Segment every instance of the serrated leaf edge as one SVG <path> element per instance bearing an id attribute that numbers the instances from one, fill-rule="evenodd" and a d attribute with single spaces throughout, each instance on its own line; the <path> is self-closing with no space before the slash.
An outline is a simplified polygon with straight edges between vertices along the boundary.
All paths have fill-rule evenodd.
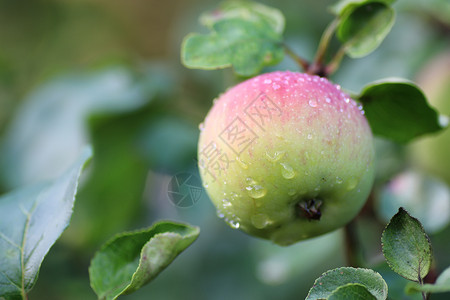
<path id="1" fill-rule="evenodd" d="M 319 280 L 328 275 L 329 273 L 334 272 L 345 269 L 348 270 L 361 270 L 368 271 L 379 277 L 383 282 L 384 288 L 385 286 L 386 293 L 387 295 L 388 289 L 388 288 L 387 284 L 381 275 L 377 272 L 371 269 L 364 268 L 344 267 L 341 267 L 329 270 L 328 270 L 323 273 L 315 280 L 313 285 L 310 289 L 305 299 L 308 299 L 310 296 L 312 290 L 315 286 L 319 284 Z"/>
<path id="2" fill-rule="evenodd" d="M 426 233 L 420 221 L 416 218 L 410 215 L 409 212 L 402 207 L 400 207 L 398 212 L 394 215 L 384 229 L 381 236 L 381 243 L 383 256 L 384 256 L 387 263 L 391 270 L 393 271 L 402 277 L 408 280 L 413 281 L 418 283 L 419 281 L 420 274 L 418 274 L 419 276 L 417 280 L 417 281 L 411 279 L 404 276 L 395 270 L 390 261 L 386 258 L 385 253 L 383 240 L 386 230 L 391 223 L 394 217 L 402 211 L 403 211 L 411 218 L 416 222 L 418 223 L 422 231 L 428 242 L 428 247 L 429 245 L 431 260 L 433 256 L 433 253 L 430 239 Z"/>

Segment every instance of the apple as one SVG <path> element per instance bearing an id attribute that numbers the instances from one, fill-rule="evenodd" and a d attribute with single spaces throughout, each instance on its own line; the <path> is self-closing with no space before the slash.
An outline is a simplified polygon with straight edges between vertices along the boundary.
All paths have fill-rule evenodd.
<path id="1" fill-rule="evenodd" d="M 280 245 L 287 245 L 332 231 L 343 226 L 357 215 L 369 195 L 374 180 L 374 150 L 372 133 L 361 107 L 336 85 L 318 76 L 286 71 L 278 71 L 260 75 L 236 85 L 218 98 L 200 126 L 200 134 L 198 150 L 198 162 L 203 184 L 220 217 L 224 219 L 232 228 L 238 228 L 251 235 L 271 240 Z"/>

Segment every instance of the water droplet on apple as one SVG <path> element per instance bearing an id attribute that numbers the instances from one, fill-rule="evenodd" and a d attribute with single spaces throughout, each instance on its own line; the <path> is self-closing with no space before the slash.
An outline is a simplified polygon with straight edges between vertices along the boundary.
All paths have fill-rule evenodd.
<path id="1" fill-rule="evenodd" d="M 268 152 L 265 153 L 268 160 L 272 162 L 276 162 L 282 158 L 284 156 L 285 152 L 286 151 L 275 151 L 273 155 L 272 155 Z"/>
<path id="2" fill-rule="evenodd" d="M 331 99 L 327 97 L 326 99 L 325 99 L 327 103 L 330 103 L 331 101 Z"/>
<path id="3" fill-rule="evenodd" d="M 280 163 L 280 164 L 282 167 L 282 176 L 286 179 L 291 179 L 296 176 L 294 175 L 296 174 L 292 167 L 290 166 L 286 163 Z"/>
<path id="4" fill-rule="evenodd" d="M 280 85 L 274 83 L 272 87 L 273 87 L 274 90 L 278 90 L 280 87 Z"/>
<path id="5" fill-rule="evenodd" d="M 202 132 L 204 129 L 205 128 L 204 123 L 200 123 L 199 126 L 199 130 Z"/>
<path id="6" fill-rule="evenodd" d="M 256 215 L 252 215 L 251 220 L 252 224 L 258 229 L 262 229 L 271 224 L 272 222 L 267 215 L 263 214 L 254 214 Z"/>
<path id="7" fill-rule="evenodd" d="M 261 198 L 265 196 L 267 192 L 265 188 L 260 185 L 254 185 L 250 187 L 250 189 L 248 189 L 249 187 L 247 187 L 247 189 L 250 197 L 257 199 Z"/>
<path id="8" fill-rule="evenodd" d="M 231 207 L 232 205 L 232 204 L 229 200 L 224 198 L 223 200 L 222 198 L 222 203 L 223 207 Z"/>
<path id="9" fill-rule="evenodd" d="M 449 117 L 445 115 L 439 115 L 438 120 L 439 125 L 444 128 L 448 126 L 449 124 Z"/>
<path id="10" fill-rule="evenodd" d="M 310 141 L 312 138 L 312 134 L 308 134 L 307 137 Z"/>
<path id="11" fill-rule="evenodd" d="M 226 219 L 227 224 L 234 229 L 238 229 L 240 227 L 240 223 L 238 221 L 231 219 L 227 220 Z"/>
<path id="12" fill-rule="evenodd" d="M 221 219 L 225 217 L 225 215 L 222 211 L 218 210 L 216 212 L 217 216 Z"/>
<path id="13" fill-rule="evenodd" d="M 250 185 L 253 185 L 257 183 L 253 178 L 249 177 L 246 178 L 246 183 Z"/>
<path id="14" fill-rule="evenodd" d="M 338 184 L 342 184 L 343 182 L 342 178 L 338 177 L 336 177 L 336 183 Z"/>
<path id="15" fill-rule="evenodd" d="M 308 100 L 310 101 L 308 102 L 310 107 L 317 107 L 317 101 L 313 99 L 310 99 L 312 100 Z"/>
<path id="16" fill-rule="evenodd" d="M 358 184 L 358 180 L 355 178 L 351 178 L 348 183 L 347 185 L 347 189 L 349 190 L 353 190 L 357 185 Z"/>
<path id="17" fill-rule="evenodd" d="M 265 79 L 264 82 L 264 84 L 271 84 L 272 82 L 273 81 L 269 79 Z"/>
<path id="18" fill-rule="evenodd" d="M 347 97 L 343 100 L 347 103 L 351 102 L 350 101 L 350 98 Z"/>

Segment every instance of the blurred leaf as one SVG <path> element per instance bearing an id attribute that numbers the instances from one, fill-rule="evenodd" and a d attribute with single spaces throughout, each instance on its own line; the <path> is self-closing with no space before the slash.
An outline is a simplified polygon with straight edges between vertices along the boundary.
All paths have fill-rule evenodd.
<path id="1" fill-rule="evenodd" d="M 336 289 L 327 299 L 330 300 L 376 300 L 376 297 L 375 297 L 368 291 L 364 285 L 352 283 L 350 283 Z"/>
<path id="2" fill-rule="evenodd" d="M 249 2 L 244 3 L 234 2 L 224 5 L 222 9 L 205 15 L 201 18 L 201 22 L 210 28 L 212 32 L 206 35 L 200 34 L 189 34 L 183 41 L 181 52 L 182 62 L 187 67 L 207 70 L 224 68 L 233 66 L 235 72 L 242 76 L 249 76 L 257 74 L 264 66 L 272 65 L 281 61 L 284 55 L 282 32 L 284 25 L 284 21 L 280 12 L 271 8 Z"/>
<path id="3" fill-rule="evenodd" d="M 91 265 L 89 269 L 90 278 L 92 287 L 100 299 L 115 299 L 120 295 L 132 293 L 151 281 L 163 270 L 184 250 L 197 239 L 199 232 L 198 227 L 170 222 L 160 222 L 147 229 L 133 232 L 120 234 L 102 246 L 91 261 Z"/>
<path id="4" fill-rule="evenodd" d="M 369 3 L 374 2 L 384 3 L 387 5 L 393 4 L 396 0 L 341 0 L 329 7 L 330 11 L 334 14 L 338 16 L 342 16 L 352 11 L 357 8 Z"/>
<path id="5" fill-rule="evenodd" d="M 447 268 L 447 269 L 443 271 L 437 279 L 435 283 L 436 284 L 425 284 L 421 285 L 417 283 L 413 282 L 409 283 L 406 288 L 406 292 L 409 293 L 425 292 L 432 293 L 441 293 L 450 292 L 450 267 Z"/>
<path id="6" fill-rule="evenodd" d="M 87 118 L 93 114 L 122 112 L 134 110 L 145 105 L 161 84 L 160 78 L 164 76 L 154 76 L 150 82 L 146 77 L 137 79 L 132 73 L 124 69 L 116 68 L 94 73 L 80 73 L 58 77 L 35 90 L 25 101 L 15 117 L 6 134 L 6 138 L 1 148 L 0 165 L 0 175 L 7 185 L 11 188 L 57 177 L 76 160 L 77 154 L 83 146 L 90 141 L 86 123 Z"/>
<path id="7" fill-rule="evenodd" d="M 142 157 L 146 158 L 150 168 L 165 172 L 176 172 L 186 169 L 195 162 L 197 155 L 197 147 L 199 132 L 198 127 L 177 116 L 173 116 L 166 114 L 163 116 L 156 116 L 147 124 L 143 125 L 138 135 L 139 144 Z"/>
<path id="8" fill-rule="evenodd" d="M 438 131 L 444 127 L 439 122 L 439 118 L 438 114 L 433 108 L 428 105 L 427 100 L 420 88 L 413 83 L 402 79 L 386 79 L 374 82 L 364 87 L 360 94 L 359 99 L 364 106 L 364 110 L 373 132 L 376 135 L 391 139 L 397 142 L 404 143 L 408 142 L 412 139 L 421 135 Z"/>
<path id="9" fill-rule="evenodd" d="M 71 216 L 81 170 L 92 154 L 91 148 L 85 148 L 77 162 L 63 175 L 52 183 L 35 185 L 12 192 L 0 198 L 0 253 L 0 296 L 11 298 L 20 296 L 25 297 L 26 293 L 32 288 L 37 278 L 40 266 L 46 254 L 68 225 Z"/>
<path id="10" fill-rule="evenodd" d="M 284 29 L 285 23 L 284 16 L 280 10 L 256 2 L 248 1 L 227 1 L 221 3 L 218 9 L 203 14 L 200 18 L 200 23 L 209 28 L 213 28 L 214 24 L 221 20 L 228 19 L 233 19 L 235 18 L 249 21 L 254 23 L 263 22 L 270 24 L 272 30 L 279 34 L 282 34 Z"/>
<path id="11" fill-rule="evenodd" d="M 337 30 L 337 36 L 344 45 L 346 54 L 353 58 L 363 57 L 375 50 L 381 43 L 390 31 L 394 23 L 395 17 L 395 12 L 390 6 L 380 1 L 366 1 L 363 4 L 353 7 L 353 9 L 344 9 L 344 14 L 341 18 Z"/>
<path id="12" fill-rule="evenodd" d="M 314 285 L 310 290 L 307 296 L 306 300 L 321 299 L 327 299 L 340 287 L 350 284 L 360 284 L 366 288 L 376 299 L 383 300 L 387 298 L 387 292 L 388 288 L 382 277 L 375 271 L 368 269 L 345 267 L 343 267 L 325 272 L 315 281 Z"/>
<path id="13" fill-rule="evenodd" d="M 436 232 L 446 227 L 450 221 L 450 191 L 446 184 L 436 179 L 417 172 L 408 171 L 400 174 L 388 183 L 383 189 L 379 198 L 379 205 L 377 205 L 377 212 L 388 222 L 390 217 L 396 213 L 399 207 L 403 207 L 413 215 L 418 218 L 427 232 L 432 233 Z"/>
<path id="14" fill-rule="evenodd" d="M 401 207 L 397 214 L 393 216 L 382 235 L 382 247 L 383 253 L 391 269 L 400 275 L 410 280 L 419 282 L 428 274 L 431 264 L 432 254 L 431 243 L 421 224 L 417 219 L 412 217 Z"/>

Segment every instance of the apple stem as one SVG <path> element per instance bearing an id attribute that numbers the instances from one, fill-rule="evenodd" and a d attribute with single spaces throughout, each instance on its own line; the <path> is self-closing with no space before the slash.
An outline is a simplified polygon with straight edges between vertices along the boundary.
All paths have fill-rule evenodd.
<path id="1" fill-rule="evenodd" d="M 323 33 L 321 38 L 319 44 L 314 61 L 313 66 L 323 66 L 323 63 L 326 52 L 332 37 L 339 23 L 339 19 L 335 18 L 327 27 Z M 310 71 L 314 72 L 315 70 L 308 70 L 308 74 Z"/>
<path id="2" fill-rule="evenodd" d="M 328 75 L 330 75 L 334 73 L 339 67 L 342 60 L 345 55 L 346 46 L 345 48 L 344 44 L 338 51 L 325 68 L 325 73 Z"/>
<path id="3" fill-rule="evenodd" d="M 346 258 L 348 266 L 353 267 L 360 267 L 361 263 L 360 254 L 358 250 L 359 248 L 358 236 L 356 230 L 356 222 L 354 218 L 352 221 L 345 225 L 344 229 L 345 235 L 345 240 Z"/>
<path id="4" fill-rule="evenodd" d="M 305 59 L 301 57 L 297 54 L 290 48 L 285 44 L 283 44 L 286 54 L 287 54 L 302 68 L 305 72 L 309 69 L 310 65 L 310 63 Z"/>

